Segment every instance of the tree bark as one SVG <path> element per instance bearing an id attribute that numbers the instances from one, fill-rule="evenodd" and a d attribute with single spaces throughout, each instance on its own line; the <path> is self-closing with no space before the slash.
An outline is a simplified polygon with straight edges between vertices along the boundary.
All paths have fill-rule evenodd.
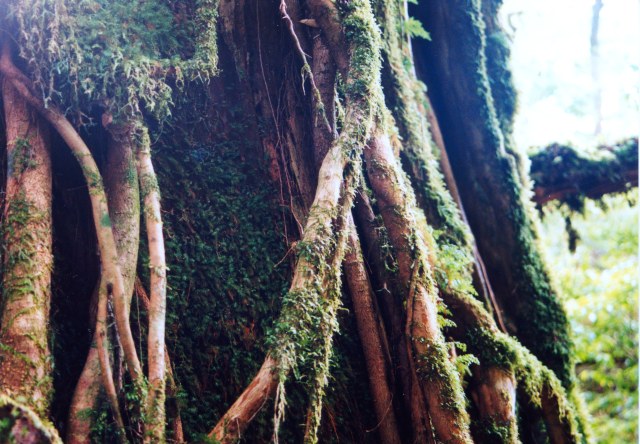
<path id="1" fill-rule="evenodd" d="M 422 390 L 426 400 L 436 437 L 447 442 L 471 442 L 469 431 L 469 419 L 465 411 L 461 385 L 455 370 L 449 360 L 443 336 L 437 321 L 437 294 L 432 280 L 427 248 L 421 233 L 417 230 L 418 222 L 415 216 L 415 199 L 406 187 L 406 180 L 400 172 L 388 137 L 378 132 L 371 140 L 365 154 L 367 173 L 398 261 L 399 281 L 408 283 L 405 291 L 407 306 L 407 335 L 412 345 L 412 353 Z"/>
<path id="2" fill-rule="evenodd" d="M 108 142 L 107 162 L 105 172 L 105 186 L 107 193 L 109 212 L 112 218 L 113 230 L 127 297 L 127 307 L 130 307 L 137 267 L 140 224 L 140 199 L 137 172 L 133 155 L 132 136 L 129 129 L 122 126 L 117 127 L 111 126 L 109 130 L 110 134 Z M 92 341 L 95 345 L 90 347 L 86 362 L 76 387 L 70 408 L 67 441 L 71 443 L 89 443 L 93 419 L 87 412 L 95 409 L 101 383 L 103 387 L 108 381 L 101 380 L 101 374 L 97 343 L 98 339 L 97 328 Z M 115 394 L 115 385 L 111 396 Z"/>
<path id="3" fill-rule="evenodd" d="M 423 19 L 432 36 L 432 42 L 414 46 L 417 59 L 421 59 L 424 67 L 423 72 L 440 126 L 467 216 L 500 307 L 504 308 L 506 328 L 558 375 L 568 389 L 573 385 L 573 376 L 567 318 L 554 290 L 535 243 L 536 233 L 525 205 L 524 194 L 516 159 L 506 148 L 510 142 L 509 134 L 505 135 L 494 105 L 485 62 L 486 36 L 482 27 L 483 19 L 479 1 L 466 2 L 436 0 L 415 11 L 418 18 Z M 466 118 L 459 118 L 463 111 Z"/>
<path id="4" fill-rule="evenodd" d="M 30 80 L 16 68 L 11 59 L 9 43 L 5 40 L 3 44 L 2 55 L 0 62 L 0 72 L 9 80 L 22 97 L 42 115 L 61 136 L 78 161 L 80 165 L 88 187 L 91 202 L 93 219 L 99 246 L 102 271 L 107 279 L 107 290 L 113 292 L 117 326 L 129 371 L 139 391 L 143 385 L 142 380 L 143 376 L 142 369 L 136 350 L 127 315 L 127 308 L 124 283 L 118 262 L 118 255 L 112 230 L 111 219 L 109 213 L 101 175 L 90 151 L 77 132 L 59 109 L 52 105 L 46 107 L 42 100 L 34 93 Z"/>
<path id="5" fill-rule="evenodd" d="M 7 181 L 2 224 L 3 259 L 2 306 L 2 316 L 0 322 L 0 391 L 21 402 L 27 404 L 43 417 L 47 416 L 52 393 L 52 365 L 49 347 L 49 313 L 51 294 L 51 273 L 53 265 L 52 248 L 52 219 L 51 215 L 52 179 L 48 127 L 16 90 L 7 77 L 1 81 L 7 142 Z"/>
<path id="6" fill-rule="evenodd" d="M 166 307 L 166 265 L 164 239 L 162 224 L 159 189 L 157 179 L 151 159 L 151 149 L 149 136 L 146 128 L 139 124 L 136 136 L 140 138 L 137 148 L 137 166 L 140 188 L 144 204 L 144 216 L 149 252 L 150 282 L 150 299 L 148 315 L 149 319 L 148 344 L 148 375 L 149 387 L 148 397 L 146 401 L 145 442 L 163 442 L 165 438 L 165 398 L 166 394 L 165 373 L 165 329 Z"/>

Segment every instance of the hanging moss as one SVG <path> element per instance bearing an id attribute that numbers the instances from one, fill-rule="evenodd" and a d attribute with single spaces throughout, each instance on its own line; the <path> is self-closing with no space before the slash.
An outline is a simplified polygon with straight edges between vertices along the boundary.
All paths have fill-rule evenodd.
<path id="1" fill-rule="evenodd" d="M 470 234 L 450 193 L 446 188 L 442 174 L 439 170 L 437 149 L 433 143 L 425 115 L 428 105 L 425 94 L 426 87 L 416 77 L 407 36 L 400 32 L 404 29 L 401 19 L 404 15 L 399 2 L 380 0 L 376 3 L 376 13 L 383 32 L 383 53 L 385 61 L 383 65 L 383 83 L 386 92 L 385 99 L 395 118 L 401 138 L 402 148 L 400 154 L 403 166 L 409 177 L 419 205 L 424 212 L 428 223 L 433 229 L 434 243 L 430 246 L 438 249 L 434 255 L 436 261 L 435 275 L 439 288 L 446 291 L 450 287 L 463 291 L 474 292 L 471 280 L 472 255 Z"/>
<path id="2" fill-rule="evenodd" d="M 540 205 L 553 200 L 565 205 L 571 210 L 581 212 L 586 198 L 599 199 L 605 194 L 626 192 L 637 185 L 638 165 L 638 138 L 631 138 L 610 146 L 602 146 L 592 153 L 585 154 L 583 150 L 578 151 L 574 147 L 560 144 L 554 144 L 543 148 L 530 155 L 531 165 L 530 173 L 534 183 L 534 201 Z"/>
<path id="3" fill-rule="evenodd" d="M 5 28 L 12 31 L 19 47 L 20 55 L 27 65 L 27 70 L 46 103 L 52 100 L 64 109 L 71 109 L 76 123 L 86 123 L 93 106 L 98 105 L 116 117 L 137 115 L 143 109 L 160 119 L 166 119 L 170 114 L 173 91 L 166 78 L 170 77 L 176 80 L 172 87 L 181 87 L 186 80 L 200 79 L 207 80 L 217 73 L 217 48 L 215 26 L 217 15 L 217 0 L 178 2 L 174 4 L 169 2 L 86 0 L 75 2 L 60 0 L 12 0 L 8 5 L 8 15 L 0 18 Z"/>

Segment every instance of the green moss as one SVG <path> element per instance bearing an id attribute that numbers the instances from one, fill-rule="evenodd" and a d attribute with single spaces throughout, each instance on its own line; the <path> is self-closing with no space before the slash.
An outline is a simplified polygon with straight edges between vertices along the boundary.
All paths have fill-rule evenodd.
<path id="1" fill-rule="evenodd" d="M 88 116 L 93 105 L 103 107 L 116 118 L 139 114 L 142 108 L 161 120 L 169 117 L 172 104 L 172 89 L 167 80 L 167 75 L 176 79 L 174 86 L 182 87 L 185 80 L 209 80 L 217 71 L 218 58 L 216 36 L 217 0 L 194 0 L 176 3 L 118 0 L 114 1 L 100 0 L 73 2 L 21 0 L 12 0 L 9 5 L 8 27 L 18 43 L 21 57 L 27 61 L 33 80 L 47 102 L 55 100 L 64 108 L 72 108 L 78 124 L 85 123 L 83 113 Z"/>
<path id="2" fill-rule="evenodd" d="M 30 141 L 24 138 L 16 138 L 13 142 L 13 149 L 8 151 L 8 157 L 7 161 L 8 167 L 8 177 L 18 177 L 28 170 L 36 167 L 37 163 L 33 157 L 33 150 Z"/>
<path id="3" fill-rule="evenodd" d="M 14 400 L 3 394 L 0 394 L 0 442 L 19 442 L 22 434 L 26 435 L 40 443 L 63 444 L 54 426 L 44 419 L 39 417 L 33 410 L 21 403 Z M 21 436 L 16 436 L 17 432 Z"/>
<path id="4" fill-rule="evenodd" d="M 450 20 L 445 27 L 439 26 L 439 39 L 446 39 L 450 57 L 456 60 L 456 78 L 465 88 L 446 98 L 437 90 L 432 98 L 438 107 L 444 137 L 469 219 L 498 297 L 502 302 L 508 320 L 516 326 L 518 339 L 557 374 L 567 389 L 573 385 L 573 362 L 566 315 L 551 285 L 536 245 L 536 234 L 525 204 L 525 195 L 514 147 L 506 125 L 501 125 L 497 106 L 505 113 L 502 119 L 508 119 L 506 106 L 496 105 L 488 71 L 486 25 L 479 0 L 449 2 L 438 7 L 447 8 Z M 465 119 L 458 119 L 453 110 L 463 99 L 467 113 Z M 441 68 L 433 67 L 437 77 Z M 443 79 L 433 83 L 437 86 Z M 496 10 L 498 3 L 491 7 Z"/>
<path id="5" fill-rule="evenodd" d="M 466 336 L 470 351 L 477 356 L 481 365 L 488 367 L 499 367 L 514 373 L 519 388 L 525 393 L 527 401 L 537 408 L 541 408 L 543 396 L 554 397 L 558 403 L 559 419 L 577 443 L 585 442 L 589 438 L 583 434 L 584 427 L 581 423 L 580 411 L 576 410 L 574 403 L 577 395 L 575 391 L 566 391 L 561 382 L 555 374 L 541 363 L 533 354 L 514 339 L 502 333 L 485 329 L 475 329 L 469 331 Z"/>
<path id="6" fill-rule="evenodd" d="M 554 144 L 538 150 L 530 155 L 531 166 L 530 173 L 536 189 L 545 190 L 549 193 L 556 191 L 562 192 L 557 201 L 572 211 L 582 212 L 586 198 L 598 198 L 603 197 L 597 189 L 605 188 L 622 193 L 627 192 L 631 189 L 631 181 L 628 177 L 629 172 L 637 171 L 638 159 L 638 138 L 631 138 L 619 142 L 611 146 L 604 146 L 587 154 L 567 145 Z"/>
<path id="7" fill-rule="evenodd" d="M 283 301 L 282 311 L 272 335 L 273 354 L 279 365 L 280 383 L 276 399 L 275 431 L 277 436 L 279 424 L 284 414 L 284 384 L 286 376 L 291 372 L 300 379 L 300 367 L 305 366 L 304 380 L 310 394 L 309 421 L 304 439 L 309 442 L 317 442 L 317 431 L 320 425 L 322 401 L 328 380 L 333 337 L 337 330 L 337 315 L 340 304 L 340 266 L 344 252 L 346 239 L 344 227 L 346 213 L 350 209 L 356 186 L 359 182 L 361 171 L 360 160 L 362 149 L 367 141 L 381 95 L 379 80 L 380 63 L 379 48 L 379 33 L 367 1 L 359 0 L 336 5 L 339 19 L 348 43 L 350 59 L 349 71 L 344 89 L 346 98 L 348 118 L 337 141 L 346 160 L 343 174 L 345 182 L 339 206 L 327 208 L 317 206 L 311 207 L 304 239 L 311 239 L 312 245 L 303 240 L 300 247 L 296 272 L 304 276 L 302 285 L 289 291 Z"/>
<path id="8" fill-rule="evenodd" d="M 103 213 L 103 214 L 100 221 L 101 226 L 106 227 L 110 227 L 112 226 L 110 217 L 108 213 Z"/>
<path id="9" fill-rule="evenodd" d="M 488 444 L 501 444 L 514 442 L 512 423 L 504 423 L 488 417 L 488 419 L 472 421 L 472 428 L 473 436 L 480 442 Z"/>
<path id="10" fill-rule="evenodd" d="M 471 281 L 472 252 L 470 234 L 450 193 L 445 186 L 443 176 L 439 169 L 436 152 L 437 148 L 433 144 L 424 112 L 428 107 L 425 94 L 425 86 L 416 79 L 410 49 L 405 36 L 399 35 L 402 29 L 401 18 L 405 15 L 397 2 L 380 0 L 376 2 L 377 17 L 382 26 L 384 63 L 383 68 L 383 81 L 386 93 L 385 97 L 387 105 L 393 111 L 399 134 L 402 140 L 401 158 L 404 169 L 408 174 L 420 208 L 424 211 L 428 224 L 434 228 L 433 235 L 435 242 L 431 242 L 429 246 L 436 249 L 435 277 L 439 288 L 445 291 L 452 290 L 475 293 Z"/>

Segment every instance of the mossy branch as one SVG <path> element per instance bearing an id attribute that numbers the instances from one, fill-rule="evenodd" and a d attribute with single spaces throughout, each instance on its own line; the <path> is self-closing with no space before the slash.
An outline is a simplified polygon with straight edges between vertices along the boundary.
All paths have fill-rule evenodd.
<path id="1" fill-rule="evenodd" d="M 565 203 L 572 209 L 580 210 L 583 205 L 584 198 L 599 199 L 606 194 L 623 193 L 638 185 L 638 138 L 631 138 L 610 146 L 602 146 L 593 154 L 582 153 L 572 146 L 553 144 L 542 149 L 529 156 L 531 163 L 530 173 L 534 184 L 534 192 L 533 201 L 538 205 L 544 205 L 549 202 L 554 201 Z"/>

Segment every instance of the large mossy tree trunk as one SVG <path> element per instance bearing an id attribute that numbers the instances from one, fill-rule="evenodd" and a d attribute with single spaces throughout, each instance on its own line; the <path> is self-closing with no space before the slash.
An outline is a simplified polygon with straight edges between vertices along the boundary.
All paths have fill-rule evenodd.
<path id="1" fill-rule="evenodd" d="M 2 285 L 0 333 L 0 392 L 28 405 L 40 415 L 47 416 L 52 395 L 52 366 L 49 344 L 49 314 L 51 294 L 51 274 L 53 265 L 52 244 L 52 177 L 48 127 L 35 111 L 15 89 L 7 79 L 2 84 L 2 92 L 7 145 L 7 177 L 2 218 Z"/>
<path id="2" fill-rule="evenodd" d="M 84 181 L 82 205 L 93 210 L 59 215 L 61 225 L 82 213 L 93 233 L 77 234 L 100 259 L 96 293 L 94 308 L 77 313 L 59 300 L 56 324 L 33 322 L 47 341 L 55 330 L 60 345 L 81 337 L 86 365 L 65 366 L 58 351 L 61 366 L 54 392 L 56 426 L 69 442 L 110 441 L 160 442 L 173 439 L 190 441 L 305 442 L 535 442 L 570 443 L 588 440 L 574 404 L 573 371 L 565 317 L 536 248 L 533 226 L 525 200 L 528 185 L 511 140 L 513 108 L 507 48 L 502 46 L 496 14 L 499 2 L 425 0 L 413 14 L 424 21 L 433 42 L 412 41 L 407 6 L 403 0 L 246 0 L 97 2 L 90 7 L 69 2 L 13 0 L 5 24 L 21 57 L 4 56 L 0 68 L 4 80 L 3 103 L 16 96 L 47 120 L 58 134 L 50 151 L 56 160 L 69 147 L 78 164 L 64 173 Z M 82 267 L 65 248 L 53 268 L 54 281 L 73 281 Z M 55 389 L 76 386 L 71 407 Z M 131 15 L 121 33 L 112 37 L 124 10 Z M 96 40 L 89 16 L 102 26 L 103 36 Z M 56 327 L 91 325 L 83 334 Z M 15 147 L 7 119 L 7 154 Z M 42 35 L 25 33 L 29 26 L 45 27 Z M 68 300 L 91 299 L 85 290 Z M 53 240 L 70 238 L 62 229 Z"/>

